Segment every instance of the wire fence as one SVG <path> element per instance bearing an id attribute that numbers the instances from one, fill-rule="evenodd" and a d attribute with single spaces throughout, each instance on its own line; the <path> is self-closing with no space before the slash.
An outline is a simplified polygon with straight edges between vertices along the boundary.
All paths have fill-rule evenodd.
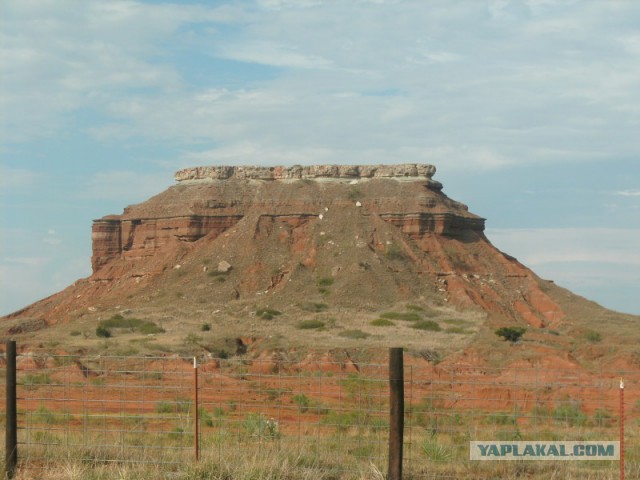
<path id="1" fill-rule="evenodd" d="M 31 354 L 17 357 L 17 380 L 19 469 L 34 471 L 48 469 L 52 462 L 63 459 L 83 464 L 158 465 L 175 472 L 195 462 L 215 464 L 252 461 L 289 463 L 299 470 L 312 467 L 330 473 L 325 478 L 382 478 L 387 469 L 389 429 L 389 365 L 320 362 L 288 362 L 283 360 L 201 359 L 196 370 L 191 357 L 90 357 Z M 469 441 L 620 440 L 622 406 L 624 410 L 626 478 L 640 478 L 640 398 L 638 392 L 640 372 L 624 372 L 626 397 L 621 397 L 620 374 L 603 373 L 592 375 L 572 370 L 531 368 L 490 369 L 456 365 L 432 365 L 418 358 L 405 356 L 405 401 L 404 466 L 405 478 L 422 479 L 558 478 L 571 479 L 621 479 L 620 461 L 543 461 L 481 462 L 469 460 Z"/>

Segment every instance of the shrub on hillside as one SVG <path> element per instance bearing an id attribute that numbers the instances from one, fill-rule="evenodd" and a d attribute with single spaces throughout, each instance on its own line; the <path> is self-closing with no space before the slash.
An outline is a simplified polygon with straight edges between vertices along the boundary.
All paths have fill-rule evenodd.
<path id="1" fill-rule="evenodd" d="M 495 331 L 495 334 L 513 343 L 519 341 L 522 336 L 526 331 L 526 328 L 520 327 L 501 327 Z"/>

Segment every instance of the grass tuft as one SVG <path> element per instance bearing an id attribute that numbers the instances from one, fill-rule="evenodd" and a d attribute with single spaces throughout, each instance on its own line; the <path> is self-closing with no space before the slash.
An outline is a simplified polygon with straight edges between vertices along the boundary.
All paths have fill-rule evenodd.
<path id="1" fill-rule="evenodd" d="M 380 315 L 382 318 L 391 320 L 414 321 L 419 321 L 422 317 L 418 313 L 414 312 L 386 312 Z"/>
<path id="2" fill-rule="evenodd" d="M 369 323 L 373 326 L 382 327 L 389 326 L 393 326 L 396 324 L 395 323 L 388 319 L 384 318 L 379 318 L 374 320 L 373 320 Z"/>
<path id="3" fill-rule="evenodd" d="M 316 319 L 308 319 L 310 320 L 305 320 L 301 321 L 296 324 L 296 328 L 305 330 L 310 329 L 319 329 L 324 327 L 325 326 L 324 322 L 321 321 Z"/>
<path id="4" fill-rule="evenodd" d="M 351 330 L 345 330 L 339 333 L 338 335 L 342 337 L 353 339 L 362 339 L 366 338 L 371 335 L 358 329 L 353 329 Z"/>
<path id="5" fill-rule="evenodd" d="M 421 320 L 417 322 L 415 322 L 412 326 L 412 328 L 428 331 L 441 331 L 441 328 L 439 324 L 434 321 L 430 320 Z"/>

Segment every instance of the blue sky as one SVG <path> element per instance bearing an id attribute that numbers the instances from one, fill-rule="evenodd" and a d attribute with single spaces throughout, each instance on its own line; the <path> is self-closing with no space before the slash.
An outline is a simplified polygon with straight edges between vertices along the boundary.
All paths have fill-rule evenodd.
<path id="1" fill-rule="evenodd" d="M 91 221 L 145 199 L 172 184 L 174 171 L 185 166 L 222 164 L 435 163 L 446 193 L 486 219 L 490 241 L 544 276 L 611 309 L 640 314 L 640 142 L 640 1 L 504 0 L 339 0 L 265 0 L 181 2 L 105 0 L 4 0 L 0 5 L 0 314 L 8 313 L 90 275 Z"/>

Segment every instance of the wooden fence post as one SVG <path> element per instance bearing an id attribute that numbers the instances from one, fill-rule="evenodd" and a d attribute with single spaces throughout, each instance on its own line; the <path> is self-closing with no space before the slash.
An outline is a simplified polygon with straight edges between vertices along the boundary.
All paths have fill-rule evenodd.
<path id="1" fill-rule="evenodd" d="M 402 480 L 402 474 L 403 441 L 404 419 L 404 381 L 403 352 L 403 348 L 390 348 L 389 353 L 389 373 L 390 395 L 390 415 L 389 438 L 389 451 L 388 480 Z"/>
<path id="2" fill-rule="evenodd" d="M 14 478 L 17 465 L 18 454 L 17 449 L 17 398 L 16 351 L 16 342 L 11 340 L 6 343 L 6 421 L 5 460 L 5 478 L 10 479 Z"/>

